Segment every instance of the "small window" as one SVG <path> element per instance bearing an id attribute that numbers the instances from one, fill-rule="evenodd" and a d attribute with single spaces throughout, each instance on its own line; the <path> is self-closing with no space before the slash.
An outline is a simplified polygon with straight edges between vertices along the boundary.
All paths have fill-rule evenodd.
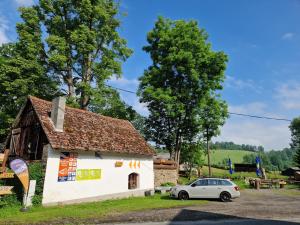
<path id="1" fill-rule="evenodd" d="M 213 179 L 209 179 L 208 181 L 208 185 L 213 186 L 219 185 L 218 184 L 218 180 Z"/>
<path id="2" fill-rule="evenodd" d="M 230 182 L 226 180 L 218 180 L 218 185 L 229 186 L 233 185 L 230 183 L 232 182 Z"/>
<path id="3" fill-rule="evenodd" d="M 196 181 L 193 186 L 207 186 L 208 183 L 207 180 L 203 179 Z"/>
<path id="4" fill-rule="evenodd" d="M 129 173 L 128 180 L 128 189 L 134 189 L 138 188 L 138 174 L 136 173 L 131 173 L 130 175 Z"/>

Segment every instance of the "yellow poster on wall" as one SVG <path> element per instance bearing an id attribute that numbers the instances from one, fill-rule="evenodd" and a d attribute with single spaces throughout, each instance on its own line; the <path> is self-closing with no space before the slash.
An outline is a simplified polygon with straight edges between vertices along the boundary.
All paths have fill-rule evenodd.
<path id="1" fill-rule="evenodd" d="M 94 180 L 101 179 L 101 169 L 77 169 L 76 172 L 76 181 L 89 180 Z"/>

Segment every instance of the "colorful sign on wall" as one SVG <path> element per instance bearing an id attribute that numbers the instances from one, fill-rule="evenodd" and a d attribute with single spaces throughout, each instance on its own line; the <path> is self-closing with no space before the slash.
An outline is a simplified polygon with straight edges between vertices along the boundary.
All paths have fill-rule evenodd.
<path id="1" fill-rule="evenodd" d="M 140 161 L 133 160 L 129 162 L 129 166 L 132 170 L 133 168 L 136 169 L 141 167 L 141 165 Z"/>
<path id="2" fill-rule="evenodd" d="M 77 169 L 76 174 L 76 181 L 88 180 L 92 180 L 101 179 L 101 169 Z"/>
<path id="3" fill-rule="evenodd" d="M 115 163 L 115 167 L 122 167 L 123 165 L 123 161 L 116 161 Z"/>
<path id="4" fill-rule="evenodd" d="M 75 181 L 76 174 L 77 164 L 78 153 L 62 152 L 61 151 L 60 159 L 58 177 L 58 182 Z"/>

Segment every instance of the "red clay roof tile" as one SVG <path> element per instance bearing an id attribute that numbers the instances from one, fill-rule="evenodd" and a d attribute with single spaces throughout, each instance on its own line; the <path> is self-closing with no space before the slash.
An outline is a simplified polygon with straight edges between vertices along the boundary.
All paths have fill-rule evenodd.
<path id="1" fill-rule="evenodd" d="M 154 151 L 137 131 L 129 121 L 104 116 L 84 110 L 72 108 L 66 106 L 64 124 L 64 132 L 56 132 L 49 116 L 49 112 L 51 112 L 52 103 L 35 97 L 30 96 L 29 100 L 32 104 L 35 111 L 40 121 L 44 131 L 53 149 L 70 151 L 72 150 L 95 151 L 132 154 L 153 155 Z"/>

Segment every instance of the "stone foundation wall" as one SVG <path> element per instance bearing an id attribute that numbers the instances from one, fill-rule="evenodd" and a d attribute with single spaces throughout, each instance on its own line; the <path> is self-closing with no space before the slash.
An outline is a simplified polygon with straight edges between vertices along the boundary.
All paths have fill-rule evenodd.
<path id="1" fill-rule="evenodd" d="M 169 182 L 176 184 L 177 184 L 178 175 L 177 173 L 177 169 L 154 169 L 154 185 L 155 187 L 159 186 L 164 183 Z"/>

